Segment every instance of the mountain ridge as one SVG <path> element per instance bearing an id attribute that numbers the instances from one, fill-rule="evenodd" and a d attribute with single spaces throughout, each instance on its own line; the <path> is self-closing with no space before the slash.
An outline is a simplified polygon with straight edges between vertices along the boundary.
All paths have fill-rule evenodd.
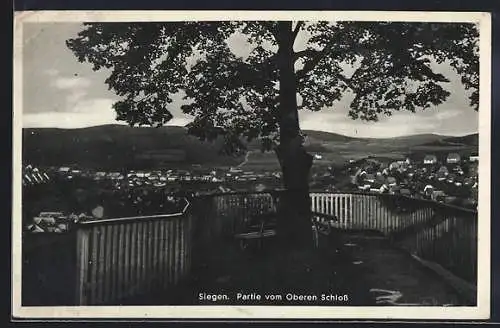
<path id="1" fill-rule="evenodd" d="M 376 140 L 404 139 L 408 138 L 421 137 L 450 138 L 463 138 L 479 134 L 477 133 L 473 133 L 456 136 L 432 133 L 423 133 L 389 137 L 362 137 L 350 136 L 328 131 L 307 129 L 302 131 L 307 135 L 330 135 L 337 136 L 342 138 L 351 139 Z M 187 128 L 183 126 L 179 126 L 175 125 L 158 127 L 149 127 L 145 126 L 141 127 L 133 127 L 121 124 L 104 124 L 102 125 L 98 125 L 86 127 L 74 128 L 41 127 L 23 127 L 23 130 L 37 130 L 70 131 L 98 130 L 111 128 L 114 129 L 137 129 L 135 130 L 144 129 L 152 130 L 157 129 L 181 129 L 187 132 Z"/>
<path id="2" fill-rule="evenodd" d="M 74 129 L 54 128 L 23 128 L 23 161 L 43 166 L 80 165 L 86 167 L 112 168 L 121 167 L 129 168 L 144 165 L 159 165 L 155 160 L 148 157 L 152 153 L 159 154 L 160 162 L 166 162 L 170 166 L 186 167 L 195 164 L 204 164 L 214 166 L 235 166 L 242 162 L 245 154 L 237 156 L 220 155 L 223 143 L 221 138 L 211 142 L 204 142 L 188 134 L 186 127 L 170 126 L 156 128 L 144 127 L 132 127 L 116 124 L 111 124 Z M 306 148 L 312 153 L 329 153 L 333 156 L 343 156 L 349 151 L 361 154 L 370 153 L 375 149 L 384 148 L 382 152 L 403 151 L 417 147 L 440 148 L 463 146 L 477 146 L 478 134 L 455 137 L 432 134 L 426 134 L 389 138 L 357 138 L 323 131 L 305 130 L 304 133 L 308 136 Z M 261 148 L 257 139 L 248 145 L 248 149 L 255 151 Z"/>

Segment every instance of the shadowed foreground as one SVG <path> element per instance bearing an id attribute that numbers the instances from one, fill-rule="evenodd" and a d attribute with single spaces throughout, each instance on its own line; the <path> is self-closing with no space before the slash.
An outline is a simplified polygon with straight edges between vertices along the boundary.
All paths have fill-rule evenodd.
<path id="1" fill-rule="evenodd" d="M 161 292 L 127 301 L 121 304 L 136 305 L 314 305 L 328 306 L 413 305 L 436 306 L 464 305 L 458 294 L 434 273 L 425 268 L 406 253 L 390 247 L 386 239 L 377 233 L 365 232 L 343 232 L 336 231 L 326 240 L 322 240 L 323 245 L 318 249 L 310 251 L 282 253 L 269 241 L 261 249 L 253 248 L 242 251 L 235 241 L 225 241 L 211 247 L 192 277 L 174 290 L 167 293 Z"/>

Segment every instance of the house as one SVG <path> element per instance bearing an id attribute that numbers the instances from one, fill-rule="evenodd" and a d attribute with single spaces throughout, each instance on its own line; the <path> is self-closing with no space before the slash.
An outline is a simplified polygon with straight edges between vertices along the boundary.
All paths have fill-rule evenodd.
<path id="1" fill-rule="evenodd" d="M 446 181 L 449 183 L 454 183 L 456 181 L 457 177 L 455 174 L 451 173 L 452 174 L 449 174 Z"/>
<path id="2" fill-rule="evenodd" d="M 106 172 L 98 171 L 100 172 L 96 172 L 94 178 L 96 180 L 100 180 L 105 178 L 106 176 Z"/>
<path id="3" fill-rule="evenodd" d="M 423 190 L 424 195 L 428 196 L 432 196 L 432 195 L 434 192 L 434 187 L 431 185 L 426 185 Z"/>
<path id="4" fill-rule="evenodd" d="M 68 167 L 60 167 L 58 171 L 61 173 L 69 173 L 71 169 Z"/>
<path id="5" fill-rule="evenodd" d="M 401 164 L 397 162 L 392 162 L 389 166 L 389 170 L 396 170 L 400 168 Z"/>
<path id="6" fill-rule="evenodd" d="M 431 199 L 435 201 L 441 202 L 444 201 L 445 197 L 447 196 L 445 192 L 440 190 L 434 190 L 431 196 Z"/>
<path id="7" fill-rule="evenodd" d="M 473 185 L 474 182 L 472 178 L 470 177 L 466 177 L 464 180 L 464 185 L 469 186 Z"/>
<path id="8" fill-rule="evenodd" d="M 119 172 L 111 172 L 107 174 L 108 178 L 112 180 L 116 180 L 123 179 L 123 175 Z"/>
<path id="9" fill-rule="evenodd" d="M 156 174 L 154 173 L 152 174 L 147 178 L 151 181 L 158 181 L 160 177 Z"/>
<path id="10" fill-rule="evenodd" d="M 395 186 L 397 185 L 397 181 L 395 177 L 388 177 L 386 180 L 386 184 L 390 187 Z"/>
<path id="11" fill-rule="evenodd" d="M 429 165 L 432 165 L 437 164 L 437 157 L 434 155 L 427 155 L 424 157 L 423 164 Z"/>
<path id="12" fill-rule="evenodd" d="M 266 188 L 266 186 L 264 184 L 260 183 L 255 186 L 255 191 L 257 192 L 261 192 L 265 190 Z"/>
<path id="13" fill-rule="evenodd" d="M 365 178 L 364 180 L 369 183 L 373 183 L 375 182 L 375 178 L 374 174 L 367 174 L 366 173 Z"/>
<path id="14" fill-rule="evenodd" d="M 384 175 L 380 172 L 377 172 L 375 177 L 375 181 L 382 184 L 385 183 L 385 179 Z"/>
<path id="15" fill-rule="evenodd" d="M 400 194 L 406 196 L 411 196 L 411 191 L 407 188 L 403 188 L 401 189 L 400 190 Z"/>
<path id="16" fill-rule="evenodd" d="M 459 154 L 457 153 L 449 153 L 446 159 L 446 163 L 449 164 L 459 164 L 461 160 L 461 158 Z"/>
<path id="17" fill-rule="evenodd" d="M 231 167 L 229 172 L 234 173 L 239 173 L 243 172 L 243 170 L 238 168 Z"/>
<path id="18" fill-rule="evenodd" d="M 401 189 L 399 186 L 395 185 L 394 186 L 390 186 L 390 193 L 395 194 L 399 194 Z"/>
<path id="19" fill-rule="evenodd" d="M 371 189 L 371 185 L 367 184 L 364 185 L 359 187 L 359 189 L 366 191 L 369 191 Z"/>
<path id="20" fill-rule="evenodd" d="M 362 170 L 358 170 L 354 176 L 354 179 L 358 181 L 363 181 L 366 177 L 367 174 L 366 171 Z"/>
<path id="21" fill-rule="evenodd" d="M 379 192 L 381 193 L 385 193 L 389 192 L 390 189 L 389 188 L 386 184 L 384 184 L 380 187 Z"/>
<path id="22" fill-rule="evenodd" d="M 448 168 L 445 166 L 441 166 L 436 173 L 437 176 L 440 181 L 445 180 L 449 173 Z"/>

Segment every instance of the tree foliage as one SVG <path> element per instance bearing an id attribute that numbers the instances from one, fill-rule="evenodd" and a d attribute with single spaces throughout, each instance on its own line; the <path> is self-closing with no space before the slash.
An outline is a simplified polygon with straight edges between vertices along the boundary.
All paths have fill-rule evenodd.
<path id="1" fill-rule="evenodd" d="M 194 121 L 189 124 L 189 133 L 210 140 L 221 136 L 226 139 L 227 153 L 236 152 L 244 146 L 241 140 L 261 139 L 264 149 L 269 149 L 278 141 L 280 118 L 279 109 L 278 22 L 239 22 L 152 22 L 130 23 L 88 23 L 76 37 L 67 41 L 67 45 L 81 62 L 90 62 L 95 70 L 107 69 L 111 72 L 105 83 L 122 99 L 113 104 L 118 119 L 133 125 L 162 126 L 172 118 L 173 95 L 182 91 L 189 103 L 181 107 L 183 112 L 194 116 Z M 447 64 L 458 73 L 464 86 L 469 92 L 470 105 L 477 111 L 479 99 L 479 78 L 478 31 L 476 25 L 461 23 L 343 22 L 295 22 L 290 32 L 294 40 L 304 40 L 305 46 L 293 53 L 297 91 L 300 96 L 299 109 L 315 111 L 335 109 L 335 102 L 349 92 L 354 96 L 349 109 L 350 118 L 375 121 L 382 115 L 390 115 L 394 111 L 407 110 L 413 112 L 442 104 L 450 94 L 446 87 L 449 81 L 446 76 L 435 72 L 435 64 Z M 244 35 L 252 49 L 248 56 L 236 56 L 228 39 L 235 35 Z"/>

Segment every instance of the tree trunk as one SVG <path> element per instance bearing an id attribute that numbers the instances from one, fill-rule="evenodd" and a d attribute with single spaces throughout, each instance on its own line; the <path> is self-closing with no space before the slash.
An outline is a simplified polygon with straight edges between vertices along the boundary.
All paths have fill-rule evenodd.
<path id="1" fill-rule="evenodd" d="M 292 22 L 278 22 L 278 40 L 279 44 L 278 57 L 279 80 L 280 84 L 279 103 L 280 144 L 276 151 L 281 166 L 285 191 L 280 200 L 280 210 L 277 231 L 281 244 L 289 248 L 306 248 L 312 246 L 312 232 L 309 187 L 309 175 L 312 164 L 312 156 L 306 152 L 300 132 L 297 104 L 297 83 L 294 68 L 293 51 L 294 35 L 292 31 Z"/>

